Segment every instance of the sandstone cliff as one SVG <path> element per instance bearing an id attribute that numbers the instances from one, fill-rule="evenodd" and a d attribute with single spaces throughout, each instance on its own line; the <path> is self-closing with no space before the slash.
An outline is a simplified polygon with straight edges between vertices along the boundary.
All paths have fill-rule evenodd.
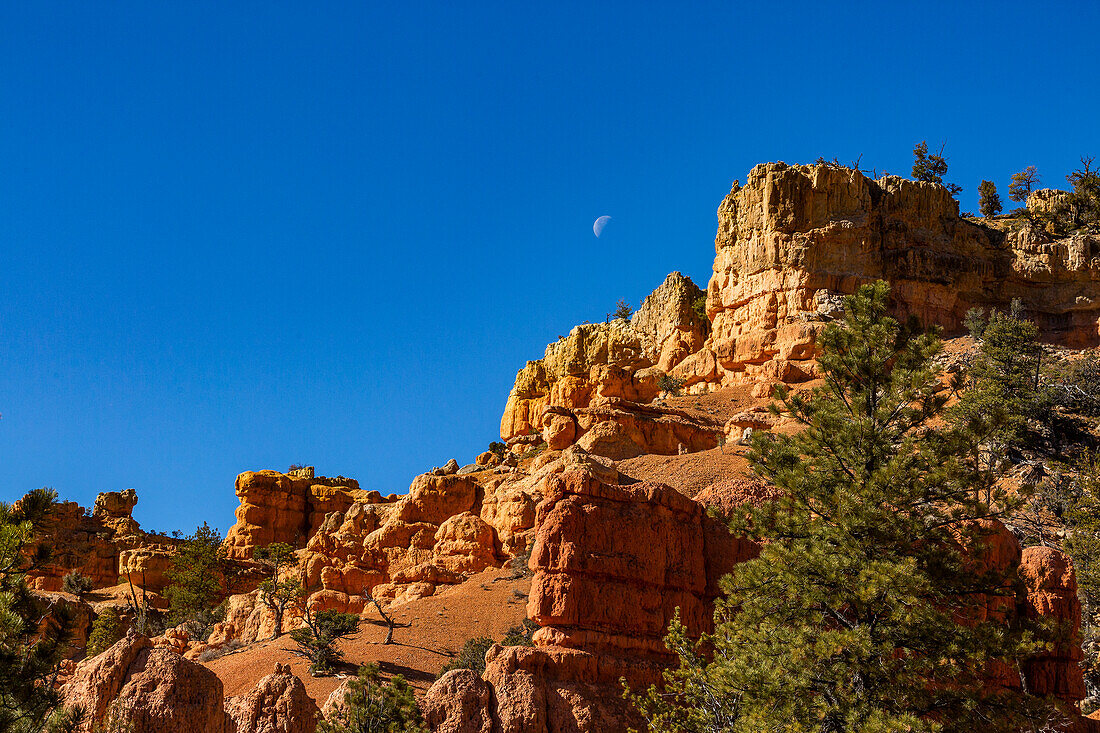
<path id="1" fill-rule="evenodd" d="M 659 396 L 658 377 L 666 371 L 692 393 L 740 383 L 757 384 L 762 396 L 774 382 L 800 383 L 815 377 L 816 336 L 826 323 L 840 315 L 843 297 L 870 280 L 889 280 L 897 315 L 940 325 L 949 333 L 959 333 L 968 308 L 1006 308 L 1017 297 L 1046 340 L 1074 346 L 1100 343 L 1100 240 L 1087 234 L 1058 239 L 1025 224 L 995 228 L 960 218 L 957 203 L 943 186 L 887 176 L 875 181 L 855 170 L 827 164 L 793 166 L 773 162 L 752 168 L 743 187 L 736 185 L 719 206 L 713 272 L 707 288 L 705 321 L 687 303 L 695 303 L 697 288 L 676 272 L 647 299 L 630 321 L 580 325 L 519 372 L 501 420 L 501 438 L 514 444 L 542 440 L 555 449 L 577 442 L 593 453 L 603 450 L 597 437 L 584 444 L 585 423 L 610 422 L 599 429 L 605 433 L 630 432 L 636 409 L 599 421 L 581 411 L 602 406 L 607 397 L 645 404 Z M 683 426 L 676 437 L 631 436 L 640 453 L 664 453 L 698 449 L 697 430 Z M 1029 199 L 1029 206 L 1042 209 L 1057 192 Z M 623 453 L 624 441 L 616 440 L 613 449 Z"/>

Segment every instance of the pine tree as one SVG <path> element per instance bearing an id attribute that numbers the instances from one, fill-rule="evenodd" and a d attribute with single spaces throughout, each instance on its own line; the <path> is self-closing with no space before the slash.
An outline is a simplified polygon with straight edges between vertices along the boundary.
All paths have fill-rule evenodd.
<path id="1" fill-rule="evenodd" d="M 189 535 L 179 547 L 170 569 L 166 574 L 169 582 L 164 594 L 170 601 L 170 622 L 176 624 L 194 620 L 206 627 L 221 594 L 223 586 L 219 572 L 226 552 L 217 529 L 211 528 L 205 522 Z"/>
<path id="2" fill-rule="evenodd" d="M 1035 166 L 1029 166 L 1023 170 L 1012 175 L 1010 184 L 1008 190 L 1009 197 L 1012 201 L 1024 203 L 1027 199 L 1035 186 L 1040 182 L 1040 176 Z"/>
<path id="3" fill-rule="evenodd" d="M 912 176 L 914 180 L 939 184 L 945 186 L 953 196 L 957 196 L 963 189 L 955 183 L 945 183 L 943 178 L 948 172 L 948 161 L 943 155 L 943 145 L 938 153 L 930 154 L 925 140 L 914 146 L 914 163 L 912 169 Z"/>
<path id="4" fill-rule="evenodd" d="M 66 731 L 74 729 L 80 717 L 79 712 L 62 709 L 59 696 L 52 684 L 60 666 L 73 626 L 73 618 L 64 605 L 51 606 L 29 592 L 24 582 L 25 572 L 49 559 L 50 547 L 32 542 L 37 530 L 54 506 L 57 496 L 52 490 L 38 489 L 28 493 L 15 506 L 0 503 L 0 733 L 36 733 L 40 731 Z"/>
<path id="5" fill-rule="evenodd" d="M 1038 329 L 1034 323 L 1024 318 L 1018 301 L 1014 301 L 1013 309 L 1007 314 L 994 310 L 983 328 L 980 352 L 966 373 L 966 388 L 959 401 L 950 411 L 956 421 L 966 425 L 973 442 L 969 449 L 971 454 L 983 453 L 984 463 L 999 460 L 1006 449 L 1032 440 L 1028 422 L 1050 415 L 1054 394 L 1042 383 L 1043 349 L 1038 340 Z"/>
<path id="6" fill-rule="evenodd" d="M 982 180 L 979 186 L 979 210 L 983 217 L 990 218 L 995 216 L 1000 213 L 1003 208 L 1002 203 L 995 184 L 992 181 Z"/>
<path id="7" fill-rule="evenodd" d="M 1045 701 L 986 685 L 990 664 L 997 659 L 1018 673 L 1021 661 L 1040 648 L 1020 621 L 987 620 L 984 598 L 1015 595 L 1015 578 L 980 572 L 968 558 L 989 540 L 990 518 L 1005 499 L 992 489 L 975 490 L 980 478 L 961 451 L 963 429 L 941 425 L 945 399 L 930 360 L 942 348 L 937 338 L 887 317 L 888 286 L 880 281 L 847 298 L 845 324 L 832 324 L 822 333 L 824 386 L 804 395 L 778 390 L 779 410 L 795 418 L 805 429 L 793 435 L 758 435 L 749 456 L 754 469 L 781 489 L 781 498 L 731 522 L 733 531 L 763 541 L 760 557 L 738 565 L 720 584 L 725 595 L 716 602 L 715 631 L 694 644 L 677 618 L 666 641 L 680 659 L 680 667 L 666 674 L 666 687 L 634 698 L 652 731 L 879 733 L 909 731 L 1008 731 L 1058 715 Z"/>
<path id="8" fill-rule="evenodd" d="M 319 723 L 319 733 L 427 733 L 428 729 L 424 722 L 413 691 L 401 675 L 395 675 L 388 683 L 382 680 L 377 665 L 369 664 L 360 668 L 357 678 L 349 680 L 348 687 L 342 706 L 337 706 L 335 715 L 327 721 Z"/>
<path id="9" fill-rule="evenodd" d="M 123 637 L 125 629 L 117 608 L 109 606 L 98 615 L 93 623 L 91 632 L 88 638 L 86 650 L 86 656 L 90 658 L 98 655 L 113 645 Z"/>

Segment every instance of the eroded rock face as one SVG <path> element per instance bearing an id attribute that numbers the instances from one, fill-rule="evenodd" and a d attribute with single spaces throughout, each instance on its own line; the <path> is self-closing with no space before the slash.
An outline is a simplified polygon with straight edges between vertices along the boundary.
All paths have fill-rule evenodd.
<path id="1" fill-rule="evenodd" d="M 662 669 L 673 660 L 661 641 L 675 608 L 693 635 L 710 629 L 719 578 L 759 552 L 756 544 L 731 536 L 722 520 L 708 516 L 707 507 L 728 515 L 776 497 L 776 490 L 752 478 L 734 478 L 715 483 L 690 500 L 666 486 L 649 482 L 623 486 L 605 483 L 584 470 L 547 474 L 544 496 L 536 511 L 536 538 L 529 565 L 535 572 L 527 612 L 542 627 L 534 634 L 535 648 L 494 646 L 486 655 L 486 671 L 482 679 L 466 675 L 440 680 L 429 692 L 431 718 L 441 723 L 471 717 L 484 726 L 485 684 L 492 688 L 487 710 L 495 731 L 620 731 L 640 724 L 621 696 L 620 678 L 636 689 L 658 681 Z M 1008 578 L 1004 593 L 988 595 L 976 608 L 980 618 L 1009 622 L 1020 613 L 1067 621 L 1075 631 L 1081 618 L 1072 566 L 1062 553 L 1049 548 L 1021 548 L 1013 535 L 999 522 L 984 519 L 960 535 L 978 572 L 994 571 Z M 1028 691 L 1074 703 L 1084 696 L 1077 645 L 1072 643 L 1031 660 L 1023 669 Z M 1020 678 L 1005 666 L 990 670 L 990 685 L 1021 689 Z M 1017 585 L 1026 589 L 1026 604 L 1017 606 Z"/>
<path id="2" fill-rule="evenodd" d="M 707 310 L 713 329 L 704 350 L 714 354 L 719 374 L 707 377 L 728 382 L 731 374 L 765 375 L 783 381 L 798 381 L 813 374 L 808 360 L 815 355 L 814 337 L 828 318 L 835 317 L 840 296 L 852 293 L 861 284 L 881 278 L 890 282 L 897 312 L 959 332 L 967 309 L 974 307 L 1006 308 L 1011 298 L 1020 298 L 1029 317 L 1036 320 L 1044 337 L 1072 345 L 1096 343 L 1100 335 L 1100 245 L 1084 237 L 1052 242 L 1026 229 L 1009 235 L 959 218 L 957 203 L 944 187 L 888 176 L 875 181 L 854 170 L 826 165 L 789 166 L 780 162 L 753 167 L 743 188 L 733 190 L 720 205 L 714 273 L 708 286 Z"/>
<path id="3" fill-rule="evenodd" d="M 120 641 L 102 654 L 80 664 L 63 690 L 65 705 L 81 705 L 88 712 L 79 731 L 89 733 L 112 712 L 132 724 L 134 733 L 170 733 L 182 730 L 208 731 L 212 733 L 228 733 L 227 718 L 222 704 L 223 687 L 217 676 L 205 667 L 185 659 L 169 648 L 154 648 L 148 638 L 133 634 Z"/>
<path id="4" fill-rule="evenodd" d="M 508 557 L 526 548 L 534 522 L 533 499 L 521 489 L 494 486 L 486 499 L 486 490 L 473 476 L 424 474 L 413 480 L 408 496 L 386 505 L 354 503 L 343 512 L 330 513 L 307 546 L 302 561 L 306 586 L 322 588 L 311 596 L 310 602 L 316 609 L 335 609 L 346 612 L 361 612 L 369 602 L 368 591 L 380 600 L 400 602 L 434 594 L 437 586 L 461 582 L 468 575 L 490 567 L 499 567 Z"/>
<path id="5" fill-rule="evenodd" d="M 135 534 L 139 532 L 138 523 L 132 519 L 132 512 L 138 501 L 136 492 L 133 488 L 120 491 L 98 493 L 93 506 L 92 516 L 113 529 L 117 535 Z"/>
<path id="6" fill-rule="evenodd" d="M 421 707 L 426 723 L 434 733 L 492 733 L 493 728 L 492 709 L 492 686 L 471 670 L 460 669 L 448 672 L 433 684 L 421 702 Z"/>
<path id="7" fill-rule="evenodd" d="M 662 639 L 674 609 L 679 607 L 686 624 L 696 633 L 710 627 L 718 579 L 738 562 L 758 554 L 755 544 L 732 537 L 722 522 L 706 515 L 705 507 L 660 484 L 646 483 L 622 486 L 602 482 L 588 470 L 547 473 L 543 498 L 537 509 L 535 541 L 529 566 L 535 571 L 527 613 L 543 627 L 535 633 L 535 648 L 494 646 L 487 654 L 484 680 L 470 673 L 446 675 L 434 684 L 424 699 L 426 715 L 440 730 L 526 732 L 574 731 L 590 733 L 639 727 L 641 722 L 622 698 L 621 677 L 640 687 L 657 681 L 669 658 Z"/>
<path id="8" fill-rule="evenodd" d="M 255 688 L 246 695 L 229 699 L 226 704 L 226 712 L 235 725 L 235 733 L 315 733 L 320 716 L 318 705 L 306 694 L 305 686 L 299 678 L 291 674 L 289 666 L 277 663 L 274 673 L 261 679 Z"/>
<path id="9" fill-rule="evenodd" d="M 1023 549 L 1019 570 L 1027 588 L 1027 601 L 1025 613 L 1029 618 L 1045 617 L 1067 624 L 1073 632 L 1073 641 L 1062 645 L 1027 662 L 1025 669 L 1030 691 L 1039 695 L 1051 695 L 1072 704 L 1084 698 L 1086 693 L 1082 670 L 1079 665 L 1082 655 L 1077 635 L 1081 620 L 1081 605 L 1077 595 L 1077 583 L 1072 562 L 1065 554 L 1053 548 L 1037 546 Z"/>
<path id="10" fill-rule="evenodd" d="M 48 545 L 53 549 L 49 561 L 31 570 L 26 577 L 28 586 L 33 589 L 47 591 L 60 591 L 64 575 L 75 570 L 88 577 L 96 588 L 114 585 L 118 578 L 118 565 L 119 547 L 114 541 L 114 530 L 98 518 L 87 515 L 83 507 L 74 502 L 59 502 L 43 521 L 38 541 Z"/>
<path id="11" fill-rule="evenodd" d="M 635 402 L 649 402 L 661 392 L 656 382 L 660 372 L 669 370 L 702 345 L 709 327 L 707 320 L 694 310 L 693 305 L 703 292 L 689 279 L 674 271 L 643 303 L 630 320 L 615 319 L 605 323 L 585 324 L 575 327 L 568 335 L 549 345 L 542 359 L 530 362 L 518 373 L 501 422 L 501 438 L 506 441 L 540 432 L 544 408 L 551 406 L 573 409 L 587 407 L 596 397 L 617 398 Z M 567 426 L 560 424 L 558 430 L 566 430 Z"/>
<path id="12" fill-rule="evenodd" d="M 696 635 L 710 627 L 718 579 L 739 562 L 755 556 L 759 550 L 752 542 L 732 537 L 722 522 L 709 517 L 702 506 L 665 485 L 645 482 L 628 486 L 607 485 L 583 470 L 550 477 L 536 517 L 537 532 L 530 564 L 535 573 L 528 604 L 528 615 L 543 627 L 535 634 L 540 644 L 614 653 L 667 655 L 662 639 L 676 607 L 683 621 Z"/>
<path id="13" fill-rule="evenodd" d="M 581 438 L 573 413 L 606 396 L 645 404 L 659 395 L 657 380 L 662 371 L 681 381 L 689 394 L 746 381 L 765 387 L 775 382 L 800 383 L 816 377 L 817 336 L 829 321 L 843 316 L 843 296 L 878 278 L 891 282 L 895 313 L 960 333 L 967 309 L 974 307 L 1006 309 L 1018 297 L 1045 339 L 1076 347 L 1100 343 L 1100 238 L 1086 234 L 1057 239 L 1031 226 L 1004 231 L 960 218 L 957 203 L 943 186 L 887 176 L 875 181 L 855 170 L 830 165 L 767 163 L 750 170 L 744 187 L 736 186 L 719 206 L 713 273 L 706 292 L 706 319 L 695 313 L 698 288 L 675 272 L 643 304 L 631 319 L 578 326 L 519 372 L 501 421 L 501 438 L 513 445 L 535 435 L 557 451 Z M 1033 192 L 1027 206 L 1041 212 L 1065 200 L 1065 191 Z"/>
<path id="14" fill-rule="evenodd" d="M 236 514 L 237 521 L 229 531 L 226 540 L 229 556 L 238 559 L 250 559 L 254 548 L 277 542 L 287 543 L 294 547 L 301 547 L 314 535 L 328 513 L 346 510 L 354 501 L 368 498 L 354 479 L 290 475 L 269 470 L 241 473 L 236 480 L 236 493 L 240 501 Z"/>

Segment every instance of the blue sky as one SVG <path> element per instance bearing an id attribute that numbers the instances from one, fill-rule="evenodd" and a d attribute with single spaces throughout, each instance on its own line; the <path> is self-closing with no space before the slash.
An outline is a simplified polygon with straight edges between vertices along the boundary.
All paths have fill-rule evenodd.
<path id="1" fill-rule="evenodd" d="M 1096 3 L 782 3 L 490 3 L 35 3 L 4 3 L 0 20 L 0 501 L 44 485 L 89 506 L 98 491 L 135 487 L 141 499 L 134 516 L 148 529 L 189 531 L 205 519 L 225 532 L 234 519 L 233 477 L 240 471 L 312 462 L 322 474 L 356 476 L 365 488 L 404 492 L 413 476 L 453 457 L 465 464 L 495 438 L 514 372 L 577 322 L 601 319 L 620 297 L 636 303 L 676 268 L 705 286 L 713 256 L 715 209 L 733 181 L 759 161 L 809 162 L 821 155 L 906 174 L 915 141 L 946 142 L 951 180 L 963 185 L 962 208 L 976 210 L 976 185 L 989 177 L 1005 192 L 1011 172 L 1034 163 L 1048 185 L 1059 186 L 1082 154 L 1100 154 Z M 591 222 L 604 213 L 615 218 L 601 239 L 593 238 Z"/>

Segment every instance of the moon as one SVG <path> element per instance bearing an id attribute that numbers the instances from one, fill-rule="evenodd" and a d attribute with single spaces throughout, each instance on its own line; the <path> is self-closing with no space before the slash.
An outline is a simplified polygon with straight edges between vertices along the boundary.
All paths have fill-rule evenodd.
<path id="1" fill-rule="evenodd" d="M 593 225 L 593 231 L 595 236 L 599 238 L 610 221 L 611 221 L 612 217 L 604 214 L 596 219 Z"/>

